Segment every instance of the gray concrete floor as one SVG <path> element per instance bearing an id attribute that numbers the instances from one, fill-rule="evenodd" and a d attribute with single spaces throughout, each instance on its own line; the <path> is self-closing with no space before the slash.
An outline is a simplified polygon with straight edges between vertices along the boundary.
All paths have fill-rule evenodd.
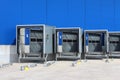
<path id="1" fill-rule="evenodd" d="M 27 64 L 28 63 L 24 63 L 18 64 L 19 63 L 14 63 L 13 66 L 5 67 L 7 68 L 0 69 L 0 80 L 120 80 L 120 59 L 116 59 L 112 61 L 110 59 L 108 64 L 107 62 L 106 64 L 105 60 L 89 60 L 86 62 L 82 61 L 80 64 L 76 64 L 76 66 L 74 67 L 71 66 L 72 62 L 73 61 L 60 61 L 56 62 L 52 65 L 48 67 L 44 67 L 43 64 L 38 64 L 38 66 L 33 68 L 31 68 L 27 71 L 20 71 L 20 66 L 23 65 Z"/>

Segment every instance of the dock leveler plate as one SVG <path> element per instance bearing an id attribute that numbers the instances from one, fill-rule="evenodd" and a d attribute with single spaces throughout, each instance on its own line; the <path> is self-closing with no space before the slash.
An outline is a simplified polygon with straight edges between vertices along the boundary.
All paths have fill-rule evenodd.
<path id="1" fill-rule="evenodd" d="M 78 27 L 74 27 L 70 28 L 56 28 L 55 31 L 55 48 L 56 56 L 56 60 L 59 59 L 80 59 L 81 58 L 82 48 L 82 29 Z"/>
<path id="2" fill-rule="evenodd" d="M 35 24 L 31 25 L 17 25 L 16 32 L 17 33 L 16 36 L 17 34 L 16 38 L 17 36 L 16 41 L 17 49 L 17 53 L 19 56 L 19 61 L 23 61 L 26 60 L 30 61 L 35 60 L 45 60 L 45 62 L 48 58 L 48 56 L 52 56 L 53 54 L 53 40 L 54 28 L 53 26 L 49 26 L 42 24 Z"/>
<path id="3" fill-rule="evenodd" d="M 93 58 L 99 58 L 108 57 L 107 52 L 108 54 L 108 31 L 106 30 L 85 30 L 84 33 L 84 52 L 85 56 L 84 54 L 86 60 L 86 57 Z"/>
<path id="4" fill-rule="evenodd" d="M 109 51 L 110 55 L 109 56 L 113 58 L 114 57 L 120 57 L 120 32 L 109 32 Z"/>

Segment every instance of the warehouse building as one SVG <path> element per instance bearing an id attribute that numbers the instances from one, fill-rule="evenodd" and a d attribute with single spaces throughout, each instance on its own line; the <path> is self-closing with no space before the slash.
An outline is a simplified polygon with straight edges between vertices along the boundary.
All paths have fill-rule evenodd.
<path id="1" fill-rule="evenodd" d="M 0 62 L 17 62 L 18 56 L 17 52 L 16 51 L 16 25 L 31 24 L 46 24 L 55 26 L 60 27 L 74 27 L 72 26 L 78 27 L 80 26 L 83 30 L 87 29 L 88 30 L 103 29 L 107 29 L 110 31 L 120 31 L 120 0 L 1 0 L 0 3 L 0 23 L 1 27 L 0 36 Z"/>

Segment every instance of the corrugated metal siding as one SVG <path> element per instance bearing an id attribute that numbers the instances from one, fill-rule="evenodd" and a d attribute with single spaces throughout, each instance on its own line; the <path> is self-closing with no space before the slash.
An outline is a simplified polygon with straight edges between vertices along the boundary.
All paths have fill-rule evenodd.
<path id="1" fill-rule="evenodd" d="M 16 31 L 15 29 L 17 24 L 38 24 L 43 23 L 60 27 L 75 26 L 80 26 L 84 29 L 108 29 L 111 31 L 115 30 L 116 31 L 120 31 L 120 0 L 1 0 L 0 3 L 0 44 L 2 45 L 6 45 L 15 44 L 15 39 Z"/>

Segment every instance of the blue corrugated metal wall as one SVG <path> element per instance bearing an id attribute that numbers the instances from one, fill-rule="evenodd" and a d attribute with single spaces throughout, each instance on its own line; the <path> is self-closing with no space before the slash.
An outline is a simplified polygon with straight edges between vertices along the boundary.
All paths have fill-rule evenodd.
<path id="1" fill-rule="evenodd" d="M 120 22 L 120 0 L 1 0 L 0 3 L 0 44 L 3 45 L 15 44 L 16 26 L 18 24 L 38 24 L 43 23 L 60 27 L 76 26 L 80 26 L 84 29 L 108 29 L 111 31 L 120 31 L 120 26 L 119 28 Z"/>

